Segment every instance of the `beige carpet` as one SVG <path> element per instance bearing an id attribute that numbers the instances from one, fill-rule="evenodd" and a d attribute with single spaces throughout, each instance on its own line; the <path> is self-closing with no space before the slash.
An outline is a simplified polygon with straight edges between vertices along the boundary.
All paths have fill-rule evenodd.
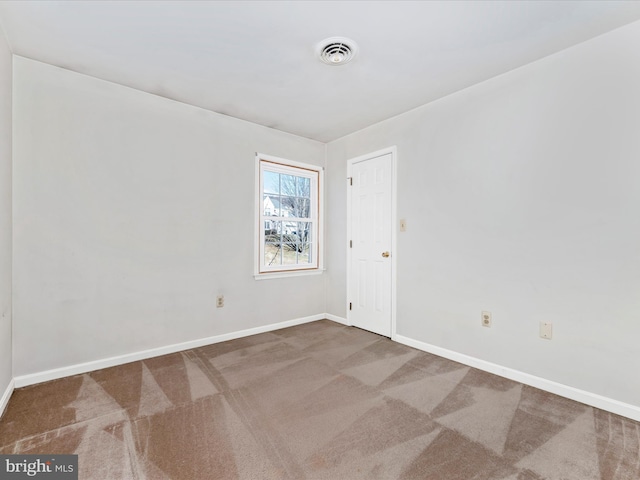
<path id="1" fill-rule="evenodd" d="M 16 390 L 0 423 L 0 453 L 78 453 L 81 479 L 266 479 L 371 479 L 640 480 L 640 424 L 620 417 L 395 343 L 374 334 L 325 320 L 89 373 Z"/>

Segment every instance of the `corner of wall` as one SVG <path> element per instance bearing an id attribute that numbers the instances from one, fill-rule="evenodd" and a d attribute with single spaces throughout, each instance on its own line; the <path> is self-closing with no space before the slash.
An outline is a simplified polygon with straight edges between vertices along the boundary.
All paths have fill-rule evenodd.
<path id="1" fill-rule="evenodd" d="M 13 84 L 13 61 L 11 49 L 4 30 L 0 23 L 0 392 L 4 392 L 0 398 L 0 415 L 2 415 L 14 388 L 13 372 L 12 329 L 12 259 L 13 255 L 12 210 L 12 141 L 13 129 L 12 106 Z"/>

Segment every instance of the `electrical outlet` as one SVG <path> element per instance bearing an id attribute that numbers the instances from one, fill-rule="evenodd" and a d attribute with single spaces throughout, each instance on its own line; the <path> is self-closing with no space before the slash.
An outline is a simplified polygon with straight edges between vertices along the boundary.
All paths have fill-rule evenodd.
<path id="1" fill-rule="evenodd" d="M 549 339 L 549 341 L 552 337 L 552 323 L 550 322 L 540 322 L 540 337 L 544 339 Z"/>
<path id="2" fill-rule="evenodd" d="M 482 326 L 487 327 L 491 327 L 492 323 L 492 316 L 491 312 L 487 311 L 483 311 L 482 310 L 481 321 Z"/>
<path id="3" fill-rule="evenodd" d="M 218 295 L 216 299 L 216 307 L 219 308 L 224 307 L 224 295 Z"/>

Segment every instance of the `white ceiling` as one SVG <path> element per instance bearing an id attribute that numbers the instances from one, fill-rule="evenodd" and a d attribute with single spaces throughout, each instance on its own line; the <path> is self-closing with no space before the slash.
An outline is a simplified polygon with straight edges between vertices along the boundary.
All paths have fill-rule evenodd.
<path id="1" fill-rule="evenodd" d="M 214 1 L 1 1 L 0 19 L 13 53 L 270 127 L 325 142 L 340 137 L 639 19 L 640 1 L 345 1 Z M 317 43 L 329 36 L 350 36 L 360 47 L 359 55 L 349 64 L 339 67 L 324 65 L 313 55 Z"/>

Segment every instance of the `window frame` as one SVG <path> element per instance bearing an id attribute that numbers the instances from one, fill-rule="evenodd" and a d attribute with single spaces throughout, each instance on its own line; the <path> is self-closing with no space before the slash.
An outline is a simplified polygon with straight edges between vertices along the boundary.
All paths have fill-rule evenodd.
<path id="1" fill-rule="evenodd" d="M 323 210 L 324 169 L 320 166 L 289 160 L 269 155 L 256 153 L 255 162 L 255 226 L 256 230 L 255 239 L 255 246 L 254 277 L 257 279 L 276 278 L 293 276 L 321 274 L 324 270 L 323 261 Z M 310 238 L 312 260 L 310 264 L 266 266 L 264 261 L 265 255 L 265 221 L 277 218 L 281 220 L 289 217 L 264 215 L 264 197 L 263 174 L 264 170 L 282 174 L 310 178 L 310 218 L 301 221 L 311 221 L 311 240 Z"/>

